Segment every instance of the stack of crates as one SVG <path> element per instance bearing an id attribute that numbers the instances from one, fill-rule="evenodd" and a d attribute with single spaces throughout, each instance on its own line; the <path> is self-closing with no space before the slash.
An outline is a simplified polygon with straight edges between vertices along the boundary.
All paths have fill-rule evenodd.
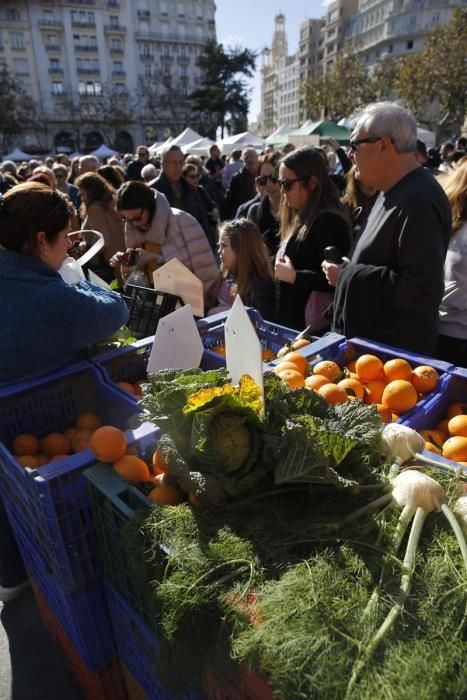
<path id="1" fill-rule="evenodd" d="M 0 390 L 0 484 L 2 499 L 23 559 L 32 581 L 38 604 L 46 625 L 63 647 L 69 663 L 89 698 L 124 698 L 124 690 L 107 605 L 102 573 L 103 567 L 83 472 L 95 459 L 89 448 L 34 470 L 20 465 L 10 450 L 13 439 L 21 433 L 28 433 L 40 438 L 52 432 L 62 432 L 73 426 L 81 413 L 90 411 L 98 415 L 104 423 L 126 430 L 138 421 L 139 408 L 113 387 L 105 384 L 99 371 L 89 363 L 81 363 L 46 377 Z"/>

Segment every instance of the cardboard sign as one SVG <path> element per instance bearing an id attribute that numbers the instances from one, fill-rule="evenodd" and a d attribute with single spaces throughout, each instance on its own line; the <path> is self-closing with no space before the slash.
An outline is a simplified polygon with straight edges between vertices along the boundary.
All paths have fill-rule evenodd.
<path id="1" fill-rule="evenodd" d="M 186 305 L 160 319 L 156 332 L 147 367 L 148 373 L 156 372 L 165 369 L 189 369 L 195 367 L 199 367 L 203 353 L 203 345 L 193 315 L 190 305 Z"/>
<path id="2" fill-rule="evenodd" d="M 257 383 L 261 390 L 264 404 L 264 388 L 261 344 L 255 329 L 247 313 L 244 305 L 239 295 L 237 295 L 225 323 L 226 365 L 230 380 L 237 385 L 242 375 L 247 374 Z"/>
<path id="3" fill-rule="evenodd" d="M 203 285 L 200 279 L 195 276 L 190 270 L 177 259 L 173 259 L 153 272 L 154 287 L 157 291 L 169 293 L 180 297 L 184 303 L 190 305 L 194 316 L 204 317 L 204 308 Z"/>
<path id="4" fill-rule="evenodd" d="M 89 281 L 91 283 L 97 286 L 107 290 L 112 291 L 111 287 L 99 276 L 90 269 L 88 273 Z"/>

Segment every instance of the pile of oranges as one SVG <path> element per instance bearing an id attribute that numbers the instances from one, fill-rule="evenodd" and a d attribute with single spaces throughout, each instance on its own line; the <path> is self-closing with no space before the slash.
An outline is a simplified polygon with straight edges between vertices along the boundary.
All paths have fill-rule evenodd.
<path id="1" fill-rule="evenodd" d="M 420 398 L 436 389 L 439 381 L 439 375 L 435 369 L 427 365 L 421 365 L 414 368 L 403 358 L 395 358 L 384 362 L 375 355 L 364 354 L 344 367 L 340 367 L 335 361 L 325 360 L 317 363 L 311 370 L 307 359 L 299 353 L 293 351 L 284 355 L 273 371 L 293 388 L 305 387 L 318 392 L 329 404 L 335 404 L 358 398 L 369 404 L 376 405 L 383 421 L 388 422 L 397 420 L 400 415 L 412 409 Z"/>
<path id="2" fill-rule="evenodd" d="M 459 402 L 454 402 L 448 408 L 445 417 L 431 430 L 423 430 L 419 432 L 425 440 L 425 448 L 450 460 L 455 461 L 467 466 L 467 404 L 463 404 Z"/>
<path id="3" fill-rule="evenodd" d="M 116 386 L 130 394 L 140 397 L 143 395 L 142 386 L 143 384 L 147 383 L 147 379 L 145 377 L 144 379 L 140 379 L 132 383 L 123 381 L 116 382 Z"/>

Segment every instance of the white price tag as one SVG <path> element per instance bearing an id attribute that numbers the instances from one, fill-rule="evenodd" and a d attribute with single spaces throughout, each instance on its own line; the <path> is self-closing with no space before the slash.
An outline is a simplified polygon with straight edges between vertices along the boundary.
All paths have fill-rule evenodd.
<path id="1" fill-rule="evenodd" d="M 190 305 L 186 305 L 163 317 L 159 322 L 147 366 L 148 373 L 156 372 L 165 369 L 189 369 L 200 365 L 204 349 L 193 315 Z"/>
<path id="2" fill-rule="evenodd" d="M 180 297 L 184 303 L 190 305 L 195 316 L 204 317 L 204 308 L 203 285 L 200 279 L 195 276 L 190 270 L 177 259 L 173 259 L 153 272 L 154 287 L 157 291 L 169 293 Z"/>
<path id="3" fill-rule="evenodd" d="M 244 305 L 239 295 L 237 295 L 225 323 L 225 339 L 227 371 L 232 382 L 237 385 L 242 375 L 247 374 L 254 380 L 261 390 L 264 404 L 264 389 L 262 355 L 262 350 L 260 342 L 254 327 L 247 313 Z"/>

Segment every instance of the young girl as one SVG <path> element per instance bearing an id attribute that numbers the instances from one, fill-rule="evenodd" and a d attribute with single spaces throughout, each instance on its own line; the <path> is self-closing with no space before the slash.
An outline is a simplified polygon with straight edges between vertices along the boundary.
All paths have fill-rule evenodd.
<path id="1" fill-rule="evenodd" d="M 236 295 L 239 294 L 244 304 L 256 308 L 264 318 L 270 321 L 275 319 L 275 293 L 272 269 L 269 261 L 268 254 L 258 227 L 251 221 L 247 219 L 238 219 L 221 225 L 219 241 L 219 254 L 221 261 L 221 277 L 217 297 L 217 306 L 209 311 L 210 315 L 228 310 L 232 305 Z"/>

